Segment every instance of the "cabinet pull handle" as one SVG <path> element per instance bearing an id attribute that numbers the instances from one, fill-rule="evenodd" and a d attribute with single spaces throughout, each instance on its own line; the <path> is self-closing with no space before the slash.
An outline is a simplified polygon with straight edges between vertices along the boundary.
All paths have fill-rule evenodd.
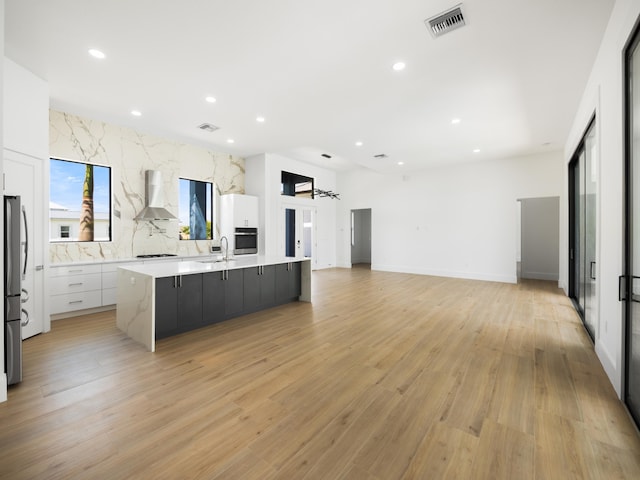
<path id="1" fill-rule="evenodd" d="M 80 286 L 84 284 L 81 282 L 77 282 L 79 283 L 71 283 L 67 285 L 69 286 Z"/>
<path id="2" fill-rule="evenodd" d="M 83 270 L 81 269 L 73 269 L 68 271 L 70 272 L 68 273 L 83 272 Z"/>
<path id="3" fill-rule="evenodd" d="M 179 288 L 182 288 L 182 276 L 179 276 Z"/>
<path id="4" fill-rule="evenodd" d="M 78 304 L 83 303 L 83 300 L 75 300 L 77 301 L 73 301 L 67 302 L 70 304 Z"/>

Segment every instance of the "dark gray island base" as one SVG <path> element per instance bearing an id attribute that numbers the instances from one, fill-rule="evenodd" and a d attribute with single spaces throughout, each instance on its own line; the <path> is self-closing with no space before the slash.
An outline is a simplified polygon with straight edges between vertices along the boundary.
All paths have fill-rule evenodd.
<path id="1" fill-rule="evenodd" d="M 161 278 L 156 278 L 155 323 L 155 336 L 156 340 L 261 310 L 298 300 L 301 293 L 300 262 L 292 262 L 284 264 L 248 267 L 247 268 Z"/>
<path id="2" fill-rule="evenodd" d="M 229 262 L 169 262 L 157 265 L 121 267 L 118 272 L 117 326 L 132 338 L 154 351 L 156 340 L 192 330 L 247 314 L 295 301 L 310 301 L 310 263 L 309 259 L 252 257 L 239 259 Z"/>

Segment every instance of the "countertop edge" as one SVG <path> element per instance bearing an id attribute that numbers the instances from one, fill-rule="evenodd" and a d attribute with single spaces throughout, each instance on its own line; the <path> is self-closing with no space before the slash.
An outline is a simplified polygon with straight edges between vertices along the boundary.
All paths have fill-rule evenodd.
<path id="1" fill-rule="evenodd" d="M 193 260 L 172 261 L 168 261 L 138 265 L 125 266 L 120 266 L 119 270 L 129 271 L 154 278 L 163 278 L 180 275 L 184 275 L 242 269 L 261 266 L 284 264 L 292 262 L 301 262 L 310 261 L 310 258 L 302 257 L 275 257 L 253 256 L 250 258 L 236 258 L 228 262 L 223 261 L 219 262 L 208 262 L 204 260 L 197 261 Z"/>

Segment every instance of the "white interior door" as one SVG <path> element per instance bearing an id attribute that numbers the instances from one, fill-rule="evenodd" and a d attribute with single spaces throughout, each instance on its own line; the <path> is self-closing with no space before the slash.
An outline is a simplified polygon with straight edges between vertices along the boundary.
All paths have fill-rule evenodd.
<path id="1" fill-rule="evenodd" d="M 23 219 L 21 233 L 22 257 L 24 262 L 25 248 L 27 261 L 22 281 L 22 300 L 23 318 L 22 337 L 25 339 L 49 329 L 47 323 L 45 329 L 44 274 L 44 256 L 45 248 L 48 244 L 48 233 L 44 230 L 45 207 L 43 182 L 44 178 L 43 172 L 44 164 L 42 160 L 11 151 L 5 150 L 4 167 L 4 193 L 10 195 L 19 195 L 26 218 L 26 227 Z"/>

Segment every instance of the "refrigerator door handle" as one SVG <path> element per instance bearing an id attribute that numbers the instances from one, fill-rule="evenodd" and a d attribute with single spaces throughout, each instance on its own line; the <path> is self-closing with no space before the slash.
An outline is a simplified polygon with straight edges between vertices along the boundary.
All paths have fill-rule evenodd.
<path id="1" fill-rule="evenodd" d="M 29 241 L 28 229 L 26 209 L 24 205 L 22 205 L 22 211 L 24 222 L 25 239 L 24 258 L 24 264 L 22 276 L 24 281 L 26 276 L 27 268 L 28 255 Z"/>
<path id="2" fill-rule="evenodd" d="M 12 250 L 13 246 L 12 242 L 7 239 L 9 238 L 5 236 L 5 256 L 6 266 L 5 264 L 6 272 L 6 288 L 5 295 L 7 295 L 7 292 L 11 292 L 11 285 L 13 277 L 13 254 Z M 12 224 L 12 213 L 11 205 L 5 197 L 5 224 L 7 227 Z M 5 235 L 7 235 L 7 231 L 5 231 Z"/>
<path id="3" fill-rule="evenodd" d="M 27 310 L 23 309 L 21 309 L 22 313 L 26 316 L 26 320 L 22 322 L 21 321 L 21 326 L 24 327 L 28 325 L 30 320 L 29 314 Z"/>

